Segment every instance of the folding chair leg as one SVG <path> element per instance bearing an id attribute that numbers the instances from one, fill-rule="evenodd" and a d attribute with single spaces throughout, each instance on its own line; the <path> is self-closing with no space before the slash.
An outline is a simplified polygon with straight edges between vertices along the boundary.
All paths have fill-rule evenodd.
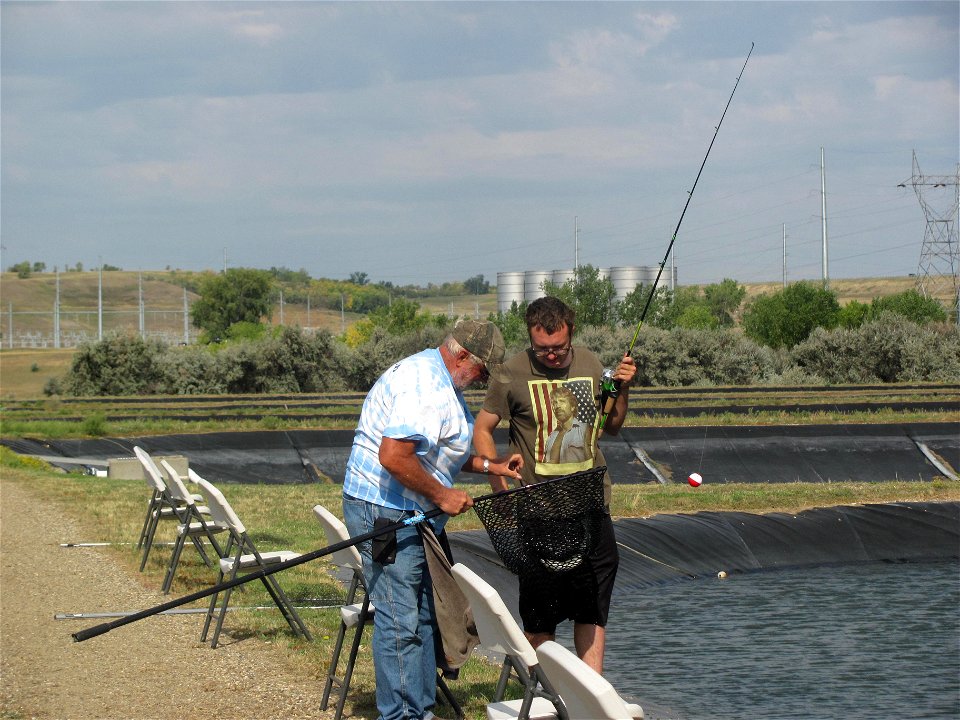
<path id="1" fill-rule="evenodd" d="M 326 710 L 329 703 L 329 697 L 335 682 L 340 686 L 342 685 L 336 675 L 338 668 L 339 660 L 347 628 L 346 624 L 341 621 L 334 647 L 321 702 L 320 709 Z"/>
<path id="2" fill-rule="evenodd" d="M 221 632 L 223 623 L 233 588 L 227 588 L 224 592 L 222 601 L 219 612 L 217 614 L 217 620 L 211 642 L 211 649 L 217 648 L 219 636 Z M 205 626 L 204 637 L 211 618 L 213 613 L 213 606 L 208 613 L 207 623 Z M 213 598 L 215 603 L 216 596 Z"/>
<path id="3" fill-rule="evenodd" d="M 154 511 L 156 506 L 157 500 L 156 493 L 154 493 L 149 502 L 137 545 L 139 551 L 142 547 L 147 535 L 147 531 Z"/>
<path id="4" fill-rule="evenodd" d="M 465 716 L 462 708 L 452 693 L 445 681 L 442 672 L 438 672 L 437 679 L 437 686 L 446 703 L 454 712 L 456 720 L 464 720 Z"/>
<path id="5" fill-rule="evenodd" d="M 511 674 L 512 667 L 509 658 L 506 658 L 503 664 L 493 700 L 498 703 L 504 699 L 506 687 Z"/>
<path id="6" fill-rule="evenodd" d="M 213 618 L 216 614 L 217 601 L 219 597 L 219 592 L 212 595 L 205 618 L 200 638 L 200 642 L 205 642 L 207 638 L 210 626 Z M 224 581 L 225 577 L 223 573 L 219 572 L 216 584 L 219 585 Z"/>
<path id="7" fill-rule="evenodd" d="M 362 638 L 365 622 L 358 622 L 350 650 L 346 666 L 344 670 L 344 675 L 340 685 L 340 696 L 338 701 L 334 720 L 340 720 L 344 707 Z"/>
<path id="8" fill-rule="evenodd" d="M 203 546 L 202 539 L 197 537 L 191 536 L 191 540 L 194 546 L 195 547 L 205 563 L 208 567 L 212 567 L 212 563 L 205 550 Z"/>
<path id="9" fill-rule="evenodd" d="M 150 551 L 152 547 L 157 528 L 160 522 L 161 510 L 159 505 L 151 515 L 150 523 L 147 532 L 147 536 L 144 542 L 143 553 L 139 570 L 142 572 L 147 562 Z"/>
<path id="10" fill-rule="evenodd" d="M 294 634 L 302 636 L 308 641 L 312 641 L 312 636 L 293 606 L 289 599 L 273 576 L 261 577 L 261 582 L 263 583 L 273 600 L 280 610 Z"/>
<path id="11" fill-rule="evenodd" d="M 182 534 L 177 539 L 163 583 L 162 590 L 163 594 L 168 594 L 178 565 L 185 542 L 186 535 Z"/>

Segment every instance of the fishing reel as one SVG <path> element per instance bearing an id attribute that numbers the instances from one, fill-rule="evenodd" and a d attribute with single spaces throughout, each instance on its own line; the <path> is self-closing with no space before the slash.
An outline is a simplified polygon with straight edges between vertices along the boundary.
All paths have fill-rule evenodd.
<path id="1" fill-rule="evenodd" d="M 619 392 L 619 383 L 614 379 L 615 370 L 610 368 L 605 368 L 602 373 L 600 382 L 602 397 L 611 397 L 616 398 Z"/>
<path id="2" fill-rule="evenodd" d="M 606 420 L 613 408 L 615 400 L 619 394 L 620 388 L 620 382 L 614 378 L 615 370 L 606 367 L 601 374 L 600 385 L 600 414 L 599 431 L 602 433 Z"/>

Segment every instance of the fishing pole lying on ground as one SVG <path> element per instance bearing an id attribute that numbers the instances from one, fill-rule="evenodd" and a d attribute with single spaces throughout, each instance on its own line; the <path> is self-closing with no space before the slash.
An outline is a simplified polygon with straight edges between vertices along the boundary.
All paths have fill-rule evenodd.
<path id="1" fill-rule="evenodd" d="M 638 338 L 643 323 L 651 304 L 664 269 L 673 247 L 682 222 L 708 158 L 739 83 L 754 48 L 754 42 L 751 47 L 728 100 L 692 187 L 688 193 L 688 197 L 682 211 L 653 284 L 650 289 L 635 332 L 625 356 L 631 356 Z M 601 398 L 600 402 L 602 410 L 597 437 L 602 433 L 607 418 L 619 393 L 620 382 L 614 379 L 612 370 L 605 370 L 601 380 Z"/>
<path id="2" fill-rule="evenodd" d="M 114 629 L 218 593 L 238 586 L 311 561 L 376 537 L 408 527 L 444 514 L 441 509 L 437 508 L 426 513 L 419 513 L 411 517 L 302 555 L 297 557 L 215 585 L 208 588 L 117 619 L 82 630 L 72 634 L 73 639 L 78 643 L 106 633 Z M 488 494 L 473 499 L 474 503 L 487 501 L 535 488 L 537 483 Z"/>

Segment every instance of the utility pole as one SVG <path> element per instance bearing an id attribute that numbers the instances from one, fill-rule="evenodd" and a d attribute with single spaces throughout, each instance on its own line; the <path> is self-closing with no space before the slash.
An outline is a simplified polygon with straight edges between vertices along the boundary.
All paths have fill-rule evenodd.
<path id="1" fill-rule="evenodd" d="M 577 271 L 579 267 L 579 233 L 578 216 L 575 216 L 574 228 L 575 250 L 575 258 L 574 267 L 575 279 L 577 276 Z"/>
<path id="2" fill-rule="evenodd" d="M 821 207 L 822 229 L 822 271 L 823 285 L 824 289 L 829 289 L 828 241 L 827 227 L 825 178 L 824 147 L 821 147 L 820 167 L 821 171 Z"/>
<path id="3" fill-rule="evenodd" d="M 787 288 L 786 250 L 786 243 L 785 222 L 782 226 L 782 282 L 783 288 Z"/>
<path id="4" fill-rule="evenodd" d="M 183 341 L 185 345 L 189 343 L 189 314 L 187 290 L 185 286 L 183 289 L 183 314 L 184 318 L 183 325 L 184 337 Z"/>
<path id="5" fill-rule="evenodd" d="M 54 312 L 54 342 L 55 348 L 61 348 L 60 303 L 60 277 L 59 268 L 56 269 L 56 288 Z"/>
<path id="6" fill-rule="evenodd" d="M 955 303 L 958 324 L 960 324 L 960 284 L 958 280 L 958 233 L 957 218 L 960 205 L 960 164 L 954 175 L 926 176 L 921 173 L 914 149 L 913 156 L 913 175 L 897 187 L 905 188 L 909 183 L 913 188 L 926 217 L 925 231 L 917 276 L 917 288 L 922 295 L 929 298 L 938 296 L 949 295 Z"/>
<path id="7" fill-rule="evenodd" d="M 141 338 L 145 338 L 145 309 L 143 295 L 142 272 L 138 272 L 138 294 L 139 300 L 138 305 L 139 327 L 139 333 Z"/>
<path id="8" fill-rule="evenodd" d="M 103 337 L 103 312 L 102 291 L 103 269 L 102 256 L 100 262 L 98 281 L 98 341 L 102 341 Z"/>

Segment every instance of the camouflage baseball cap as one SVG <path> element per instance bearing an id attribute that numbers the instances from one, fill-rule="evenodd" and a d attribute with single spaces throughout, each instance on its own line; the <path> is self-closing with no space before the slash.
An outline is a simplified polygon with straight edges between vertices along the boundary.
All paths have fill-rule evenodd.
<path id="1" fill-rule="evenodd" d="M 505 353 L 505 344 L 499 328 L 492 322 L 468 319 L 464 319 L 457 323 L 451 334 L 456 341 L 464 348 L 483 361 L 488 370 L 492 372 L 502 364 Z"/>

